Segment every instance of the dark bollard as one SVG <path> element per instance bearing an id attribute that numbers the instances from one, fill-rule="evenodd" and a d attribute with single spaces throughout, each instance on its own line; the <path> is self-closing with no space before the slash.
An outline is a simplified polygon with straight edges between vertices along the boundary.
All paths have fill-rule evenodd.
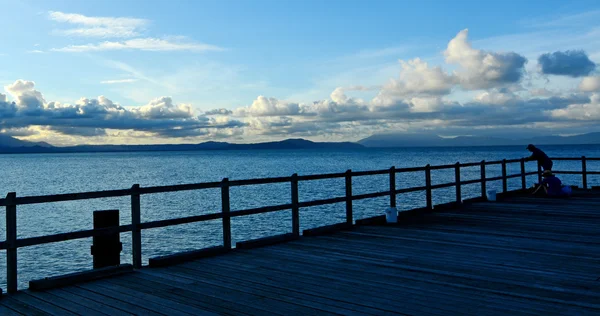
<path id="1" fill-rule="evenodd" d="M 120 237 L 119 232 L 109 233 L 93 237 L 93 244 L 91 247 L 91 253 L 93 257 L 93 268 L 96 269 L 111 266 L 115 266 L 120 265 L 120 253 L 122 250 L 122 244 L 120 241 Z M 105 210 L 103 211 L 94 211 L 93 217 L 94 229 L 98 229 L 119 226 L 119 210 Z"/>

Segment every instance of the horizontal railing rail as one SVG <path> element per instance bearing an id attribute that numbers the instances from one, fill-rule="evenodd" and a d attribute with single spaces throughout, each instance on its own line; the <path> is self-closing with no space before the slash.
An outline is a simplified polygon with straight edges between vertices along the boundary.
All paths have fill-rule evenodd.
<path id="1" fill-rule="evenodd" d="M 6 207 L 6 240 L 0 243 L 0 249 L 7 250 L 7 291 L 11 293 L 17 291 L 17 249 L 31 246 L 126 232 L 132 232 L 132 260 L 134 268 L 140 268 L 142 263 L 141 230 L 151 229 L 221 219 L 223 223 L 223 247 L 231 249 L 231 218 L 288 210 L 292 210 L 292 234 L 296 237 L 300 237 L 299 209 L 338 203 L 346 203 L 346 224 L 353 224 L 352 201 L 384 197 L 388 196 L 390 200 L 390 207 L 396 208 L 396 198 L 398 194 L 424 191 L 426 195 L 426 209 L 433 209 L 432 190 L 455 187 L 457 204 L 462 202 L 462 186 L 481 183 L 481 197 L 486 197 L 487 182 L 502 181 L 502 192 L 508 192 L 508 179 L 521 178 L 521 189 L 527 189 L 526 177 L 536 175 L 541 183 L 541 168 L 539 164 L 536 171 L 526 172 L 525 165 L 529 158 L 504 160 L 453 164 L 417 167 L 399 168 L 365 171 L 348 171 L 341 173 L 335 173 L 263 178 L 253 179 L 231 180 L 226 178 L 219 182 L 212 182 L 143 187 L 136 185 L 126 189 L 48 195 L 17 197 L 13 191 L 0 200 L 0 206 Z M 17 238 L 16 214 L 18 205 L 23 205 L 119 197 L 131 196 L 131 224 L 107 228 L 85 230 L 41 236 L 22 238 Z M 162 193 L 198 190 L 219 189 L 221 193 L 221 211 L 212 213 L 176 218 L 142 222 L 141 217 L 140 197 L 144 195 Z M 291 203 L 238 210 L 231 210 L 230 199 L 230 187 L 290 183 L 291 195 Z M 343 196 L 299 202 L 298 182 L 324 180 L 345 178 L 345 195 Z M 389 190 L 357 194 L 352 194 L 352 178 L 373 175 L 389 175 Z M 583 188 L 588 189 L 587 175 L 600 175 L 600 171 L 587 171 L 586 161 L 600 161 L 600 158 L 585 158 L 558 157 L 551 159 L 559 161 L 582 161 L 581 170 L 552 171 L 557 174 L 569 174 L 582 175 Z M 400 173 L 424 172 L 426 185 L 397 189 L 396 176 Z M 432 184 L 431 171 L 453 169 L 455 176 L 454 182 Z M 480 167 L 480 178 L 461 181 L 461 168 L 473 168 Z M 502 176 L 490 177 L 486 176 L 486 166 L 501 165 Z M 507 164 L 520 163 L 520 172 L 515 174 L 507 174 Z"/>

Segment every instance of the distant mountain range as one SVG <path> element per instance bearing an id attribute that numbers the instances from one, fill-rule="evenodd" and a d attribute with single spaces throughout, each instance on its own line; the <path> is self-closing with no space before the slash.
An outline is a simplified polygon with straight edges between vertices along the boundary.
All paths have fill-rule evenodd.
<path id="1" fill-rule="evenodd" d="M 4 135 L 0 140 L 0 153 L 62 153 L 85 152 L 124 152 L 147 151 L 188 151 L 211 150 L 275 150 L 298 149 L 350 149 L 365 148 L 362 145 L 350 142 L 314 142 L 302 139 L 289 139 L 281 141 L 249 144 L 236 144 L 224 142 L 207 142 L 196 144 L 179 144 L 157 145 L 83 145 L 64 147 L 55 147 L 45 143 L 35 143 L 23 141 Z"/>
<path id="2" fill-rule="evenodd" d="M 417 134 L 396 133 L 392 134 L 377 134 L 361 140 L 357 142 L 366 147 L 448 147 L 491 146 L 518 146 L 530 144 L 541 145 L 565 145 L 596 144 L 600 144 L 600 133 L 591 133 L 572 136 L 548 136 L 525 138 L 516 139 L 495 137 L 462 136 L 451 138 L 444 138 L 436 135 L 428 134 Z"/>
<path id="3" fill-rule="evenodd" d="M 16 138 L 4 134 L 0 134 L 0 147 L 51 147 L 53 146 L 45 142 L 31 142 L 20 140 Z"/>
<path id="4" fill-rule="evenodd" d="M 93 152 L 125 152 L 148 151 L 189 151 L 212 150 L 278 150 L 301 149 L 355 149 L 379 147 L 459 147 L 482 146 L 522 146 L 530 143 L 538 145 L 571 145 L 600 144 L 600 133 L 591 133 L 573 136 L 550 136 L 515 139 L 495 137 L 462 136 L 451 138 L 445 138 L 430 134 L 418 134 L 396 133 L 394 134 L 382 134 L 374 135 L 356 142 L 314 142 L 302 139 L 288 139 L 281 141 L 246 144 L 238 144 L 223 142 L 207 142 L 196 144 L 137 145 L 83 145 L 64 147 L 56 147 L 44 142 L 33 142 L 23 141 L 7 135 L 0 134 L 0 153 L 54 153 Z"/>

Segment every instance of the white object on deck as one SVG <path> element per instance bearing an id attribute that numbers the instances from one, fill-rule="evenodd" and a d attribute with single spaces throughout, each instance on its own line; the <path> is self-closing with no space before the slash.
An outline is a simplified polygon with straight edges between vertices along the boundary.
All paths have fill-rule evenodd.
<path id="1" fill-rule="evenodd" d="M 496 190 L 487 190 L 487 197 L 488 201 L 496 201 Z"/>
<path id="2" fill-rule="evenodd" d="M 397 219 L 398 211 L 395 207 L 391 207 L 387 209 L 386 208 L 385 214 L 386 212 L 386 222 L 389 223 L 397 223 Z"/>

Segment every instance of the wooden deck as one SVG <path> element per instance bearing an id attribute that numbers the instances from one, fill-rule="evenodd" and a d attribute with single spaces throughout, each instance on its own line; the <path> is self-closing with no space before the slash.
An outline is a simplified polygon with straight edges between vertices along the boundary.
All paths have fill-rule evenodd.
<path id="1" fill-rule="evenodd" d="M 115 315 L 128 314 L 147 315 L 264 314 L 295 315 L 339 314 L 344 315 L 461 315 L 600 315 L 600 195 L 586 193 L 568 200 L 552 200 L 522 197 L 509 198 L 501 202 L 484 202 L 466 205 L 462 208 L 403 219 L 398 226 L 365 226 L 324 236 L 302 238 L 296 241 L 251 250 L 236 250 L 228 254 L 164 268 L 145 268 L 127 275 L 40 292 L 25 291 L 4 297 L 0 302 L 0 315 L 71 315 Z"/>

